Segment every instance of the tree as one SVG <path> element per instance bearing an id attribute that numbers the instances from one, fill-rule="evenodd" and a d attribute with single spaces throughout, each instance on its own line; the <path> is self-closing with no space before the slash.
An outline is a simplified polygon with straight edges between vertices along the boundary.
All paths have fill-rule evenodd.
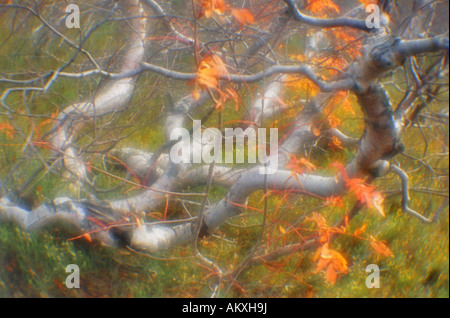
<path id="1" fill-rule="evenodd" d="M 80 2 L 80 28 L 67 29 L 65 4 L 52 1 L 3 1 L 0 7 L 4 28 L 2 36 L 3 61 L 0 129 L 5 139 L 2 154 L 5 161 L 1 184 L 0 220 L 14 223 L 26 231 L 39 231 L 50 224 L 57 227 L 71 223 L 79 232 L 73 239 L 85 239 L 153 255 L 183 244 L 204 265 L 216 274 L 215 293 L 219 292 L 226 276 L 234 283 L 243 269 L 260 264 L 281 268 L 275 261 L 309 249 L 316 250 L 313 260 L 333 285 L 340 274 L 348 272 L 348 260 L 331 246 L 335 237 L 347 234 L 352 219 L 364 208 L 372 208 L 385 216 L 382 187 L 393 174 L 400 179 L 401 190 L 390 194 L 400 194 L 402 211 L 426 224 L 436 221 L 449 200 L 442 201 L 442 191 L 448 190 L 448 72 L 448 1 L 298 1 L 290 0 L 236 1 L 214 0 L 181 1 L 128 0 Z M 279 128 L 278 152 L 272 154 L 268 142 L 258 145 L 262 150 L 249 147 L 244 158 L 257 151 L 278 163 L 276 172 L 260 173 L 268 168 L 263 164 L 221 164 L 218 157 L 211 163 L 174 162 L 169 152 L 176 147 L 187 146 L 173 134 L 183 128 L 194 133 L 194 120 L 201 120 L 203 128 L 215 126 L 222 133 L 227 128 L 242 128 L 235 137 L 224 137 L 226 143 L 243 137 L 245 128 Z M 224 269 L 200 251 L 199 242 L 215 233 L 232 218 L 245 216 L 247 212 L 256 212 L 260 225 L 253 247 L 238 264 Z M 418 168 L 428 170 L 434 183 L 418 190 L 438 195 L 441 207 L 436 211 L 416 211 L 411 204 L 408 172 Z M 401 138 L 410 130 L 425 145 L 421 155 L 414 148 L 410 153 Z M 348 211 L 334 226 L 318 211 L 329 206 Z M 371 245 L 380 255 L 393 256 L 386 244 L 370 236 Z M 212 146 L 203 140 L 192 155 Z M 353 237 L 360 238 L 365 229 L 360 227 Z M 293 215 L 287 216 L 277 214 L 284 208 Z M 141 138 L 140 149 L 133 146 Z M 60 183 L 69 184 L 62 192 Z M 356 127 L 357 118 L 364 127 Z"/>

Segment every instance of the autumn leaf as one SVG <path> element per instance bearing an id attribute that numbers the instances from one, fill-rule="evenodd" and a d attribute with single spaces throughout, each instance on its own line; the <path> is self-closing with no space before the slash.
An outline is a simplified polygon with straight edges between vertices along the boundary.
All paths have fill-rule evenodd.
<path id="1" fill-rule="evenodd" d="M 348 94 L 343 100 L 342 107 L 343 105 L 343 109 L 349 112 L 353 115 L 356 115 L 356 113 L 353 109 L 351 105 L 351 102 L 349 101 Z"/>
<path id="2" fill-rule="evenodd" d="M 348 273 L 348 264 L 345 258 L 338 252 L 334 250 L 331 250 L 332 258 L 332 262 L 334 267 L 338 272 L 343 273 Z"/>
<path id="3" fill-rule="evenodd" d="M 76 240 L 77 239 L 82 238 L 86 239 L 89 243 L 92 243 L 92 239 L 89 233 L 84 233 L 84 234 L 71 238 L 68 239 L 68 241 Z"/>
<path id="4" fill-rule="evenodd" d="M 367 225 L 365 222 L 360 228 L 356 229 L 354 233 L 352 234 L 359 237 L 360 235 L 364 233 L 367 227 Z"/>
<path id="5" fill-rule="evenodd" d="M 242 26 L 254 23 L 255 21 L 255 19 L 252 13 L 249 9 L 233 9 L 232 8 L 231 13 L 235 18 L 241 26 Z"/>
<path id="6" fill-rule="evenodd" d="M 384 199 L 381 193 L 375 190 L 375 186 L 366 185 L 362 179 L 356 178 L 347 178 L 345 181 L 347 186 L 351 192 L 355 194 L 359 202 L 366 205 L 370 208 L 375 208 L 383 217 L 385 216 L 383 207 L 383 203 Z"/>
<path id="7" fill-rule="evenodd" d="M 388 257 L 394 257 L 394 255 L 393 253 L 386 244 L 385 242 L 376 240 L 373 236 L 370 236 L 370 243 L 371 247 L 375 250 L 378 255 Z"/>
<path id="8" fill-rule="evenodd" d="M 203 90 L 209 88 L 214 89 L 218 89 L 219 81 L 221 77 L 228 74 L 228 72 L 225 64 L 219 56 L 212 54 L 206 57 L 200 62 L 197 73 L 197 77 L 195 83 L 196 88 L 193 92 L 193 98 L 197 100 L 200 96 L 198 89 L 199 88 Z"/>
<path id="9" fill-rule="evenodd" d="M 315 13 L 320 17 L 328 17 L 329 12 L 330 13 L 338 13 L 340 12 L 340 8 L 331 0 L 309 0 L 309 5 L 308 3 L 307 9 Z"/>
<path id="10" fill-rule="evenodd" d="M 369 5 L 374 4 L 378 5 L 378 2 L 380 1 L 376 0 L 359 0 L 359 2 L 360 2 L 365 6 L 367 7 Z"/>
<path id="11" fill-rule="evenodd" d="M 320 244 L 324 244 L 328 242 L 330 238 L 330 234 L 332 233 L 336 233 L 341 234 L 345 232 L 345 228 L 344 230 L 340 228 L 335 227 L 331 227 L 327 225 L 327 220 L 320 214 L 316 212 L 314 212 L 311 217 L 307 217 L 305 221 L 311 221 L 315 223 L 318 227 L 318 232 L 317 239 Z"/>
<path id="12" fill-rule="evenodd" d="M 309 78 L 303 77 L 287 76 L 286 86 L 295 90 L 300 94 L 303 95 L 307 95 L 311 98 L 315 96 L 316 94 L 320 92 L 320 88 L 312 81 Z"/>
<path id="13" fill-rule="evenodd" d="M 341 53 L 338 55 L 336 55 L 336 59 L 341 59 L 346 65 L 347 63 L 343 53 L 347 53 L 353 60 L 361 56 L 361 52 L 363 45 L 361 39 L 357 34 L 350 30 L 342 28 L 336 28 L 332 30 L 327 30 L 328 37 L 335 43 L 335 48 Z"/>
<path id="14" fill-rule="evenodd" d="M 219 95 L 219 97 L 216 101 L 216 108 L 220 111 L 224 110 L 225 104 L 228 100 L 232 100 L 234 102 L 235 110 L 238 111 L 239 109 L 239 104 L 240 100 L 235 90 L 229 87 L 223 90 L 217 89 L 219 88 L 216 89 Z"/>
<path id="15" fill-rule="evenodd" d="M 329 248 L 329 244 L 325 243 L 319 248 L 312 260 L 317 262 L 316 271 L 317 272 L 321 271 L 326 268 L 325 277 L 328 282 L 334 285 L 337 279 L 338 273 L 344 274 L 348 273 L 348 267 L 347 262 L 343 256 L 338 252 Z"/>
<path id="16" fill-rule="evenodd" d="M 340 126 L 342 122 L 341 122 L 339 118 L 338 118 L 332 114 L 329 114 L 327 117 L 329 124 L 331 128 L 336 128 Z"/>
<path id="17" fill-rule="evenodd" d="M 92 243 L 92 241 L 91 237 L 89 233 L 86 233 L 81 236 L 86 239 L 89 243 Z"/>
<path id="18" fill-rule="evenodd" d="M 337 279 L 337 273 L 335 269 L 333 264 L 331 262 L 327 268 L 325 278 L 326 276 L 326 281 L 333 285 L 334 285 Z"/>
<path id="19" fill-rule="evenodd" d="M 199 19 L 204 16 L 209 19 L 213 14 L 214 13 L 218 14 L 222 14 L 225 12 L 226 8 L 225 2 L 222 0 L 198 0 L 197 3 L 198 3 L 200 7 L 197 18 Z"/>
<path id="20" fill-rule="evenodd" d="M 359 202 L 365 205 L 369 208 L 373 208 L 377 210 L 378 213 L 384 217 L 385 215 L 383 205 L 384 199 L 383 195 L 379 192 L 375 190 L 376 188 L 375 186 L 367 185 L 363 179 L 357 178 L 351 178 L 346 174 L 345 168 L 340 162 L 335 162 L 329 166 L 337 167 L 339 170 L 349 191 L 354 194 Z"/>
<path id="21" fill-rule="evenodd" d="M 332 257 L 330 252 L 328 243 L 325 243 L 318 249 L 313 258 L 313 262 L 317 262 L 316 268 L 316 272 L 318 272 L 325 268 L 331 261 L 331 257 Z"/>
<path id="22" fill-rule="evenodd" d="M 327 223 L 327 222 L 324 216 L 319 213 L 315 212 L 313 212 L 312 216 L 305 219 L 308 221 L 312 221 L 316 223 L 319 227 L 320 228 L 328 228 Z"/>
<path id="23" fill-rule="evenodd" d="M 344 148 L 341 141 L 338 137 L 334 136 L 331 139 L 331 140 L 328 145 L 332 148 L 340 150 L 344 149 Z"/>
<path id="24" fill-rule="evenodd" d="M 334 197 L 336 196 L 329 196 L 331 197 L 327 197 L 324 205 L 327 206 L 343 207 L 345 206 L 343 201 L 341 197 L 340 196 Z"/>

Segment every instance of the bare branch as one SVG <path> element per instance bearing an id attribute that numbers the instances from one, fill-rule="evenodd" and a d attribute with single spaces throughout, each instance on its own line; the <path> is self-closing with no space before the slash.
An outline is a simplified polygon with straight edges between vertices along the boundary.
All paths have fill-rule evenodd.
<path id="1" fill-rule="evenodd" d="M 307 15 L 302 13 L 298 8 L 294 1 L 295 0 L 283 0 L 289 8 L 289 10 L 297 21 L 301 22 L 313 27 L 327 28 L 346 27 L 352 28 L 360 30 L 367 32 L 372 32 L 376 29 L 367 27 L 365 20 L 360 20 L 349 18 L 343 17 L 326 19 L 313 17 Z"/>
<path id="2" fill-rule="evenodd" d="M 424 216 L 408 207 L 408 204 L 410 200 L 409 198 L 408 181 L 408 177 L 406 173 L 400 168 L 398 166 L 392 165 L 391 166 L 391 171 L 398 175 L 400 177 L 402 184 L 402 205 L 403 211 L 404 211 L 420 220 L 425 223 L 430 223 L 433 221 L 428 218 L 424 217 Z"/>

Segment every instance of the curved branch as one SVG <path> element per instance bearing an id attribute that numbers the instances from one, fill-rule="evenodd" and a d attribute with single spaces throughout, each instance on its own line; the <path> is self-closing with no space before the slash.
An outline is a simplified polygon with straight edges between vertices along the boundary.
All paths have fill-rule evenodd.
<path id="1" fill-rule="evenodd" d="M 115 112 L 127 106 L 133 94 L 137 78 L 124 77 L 118 80 L 114 80 L 109 83 L 96 95 L 92 101 L 84 102 L 69 106 L 62 111 L 58 117 L 55 127 L 56 132 L 52 139 L 52 142 L 56 149 L 64 152 L 64 164 L 66 168 L 76 179 L 78 184 L 81 181 L 88 181 L 86 168 L 84 163 L 79 157 L 76 149 L 72 144 L 72 140 L 74 136 L 74 125 L 80 126 L 85 123 L 85 118 L 91 119 L 95 117 L 99 117 L 112 112 Z M 122 61 L 120 72 L 126 73 L 139 67 L 145 53 L 145 41 L 147 24 L 145 18 L 139 19 L 133 19 L 131 34 L 129 38 L 129 47 Z M 139 0 L 131 0 L 127 2 L 128 14 L 132 16 L 144 16 L 143 9 Z"/>
<path id="2" fill-rule="evenodd" d="M 398 167 L 399 166 L 391 165 L 391 171 L 398 175 L 400 177 L 402 184 L 402 209 L 407 213 L 417 218 L 423 222 L 426 223 L 433 223 L 431 222 L 433 221 L 428 218 L 424 217 L 424 216 L 408 207 L 408 204 L 410 200 L 409 196 L 408 177 L 405 171 Z"/>
<path id="3" fill-rule="evenodd" d="M 352 28 L 360 30 L 367 32 L 372 32 L 376 29 L 367 27 L 365 20 L 360 20 L 349 18 L 343 17 L 326 19 L 309 16 L 302 13 L 298 8 L 294 2 L 294 0 L 283 0 L 287 5 L 295 20 L 306 24 L 313 27 L 327 28 L 346 27 Z"/>
<path id="4" fill-rule="evenodd" d="M 353 86 L 353 80 L 348 78 L 330 82 L 325 81 L 314 73 L 310 67 L 306 65 L 275 65 L 253 75 L 239 75 L 231 74 L 222 76 L 220 80 L 236 83 L 250 83 L 257 82 L 263 79 L 274 75 L 283 74 L 300 74 L 305 76 L 312 81 L 324 92 L 329 92 L 339 90 L 350 90 Z M 198 75 L 197 73 L 184 73 L 171 70 L 155 65 L 143 62 L 140 70 L 136 70 L 128 74 L 112 74 L 110 78 L 120 78 L 123 76 L 127 76 L 139 73 L 141 71 L 149 71 L 177 80 L 191 81 L 196 79 Z"/>

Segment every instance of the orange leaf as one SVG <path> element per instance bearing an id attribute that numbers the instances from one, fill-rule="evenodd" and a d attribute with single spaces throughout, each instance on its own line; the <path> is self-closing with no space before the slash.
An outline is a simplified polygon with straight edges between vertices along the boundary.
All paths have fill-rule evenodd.
<path id="1" fill-rule="evenodd" d="M 386 244 L 385 242 L 380 241 L 376 240 L 373 236 L 370 236 L 370 243 L 372 247 L 379 255 L 387 257 L 394 257 L 394 255 L 393 253 Z"/>
<path id="2" fill-rule="evenodd" d="M 325 202 L 325 206 L 329 206 L 344 207 L 344 203 L 341 197 L 339 196 L 335 197 L 333 196 L 329 196 L 331 197 L 327 197 Z"/>
<path id="3" fill-rule="evenodd" d="M 212 89 L 218 89 L 219 81 L 221 77 L 228 74 L 228 72 L 225 63 L 221 59 L 221 58 L 213 54 L 204 58 L 200 63 L 198 68 L 196 81 L 196 85 L 199 85 L 201 89 L 211 88 Z M 193 94 L 194 99 L 197 97 L 198 100 L 199 94 L 194 91 Z"/>
<path id="4" fill-rule="evenodd" d="M 337 271 L 343 273 L 347 273 L 348 269 L 347 262 L 343 256 L 338 252 L 334 250 L 331 250 L 332 260 L 334 267 Z"/>
<path id="5" fill-rule="evenodd" d="M 366 7 L 371 4 L 375 4 L 378 5 L 378 0 L 360 0 L 358 1 L 365 5 Z"/>
<path id="6" fill-rule="evenodd" d="M 231 12 L 232 14 L 241 26 L 248 25 L 246 24 L 251 24 L 255 22 L 254 16 L 253 15 L 249 9 L 232 9 Z"/>
<path id="7" fill-rule="evenodd" d="M 347 274 L 348 270 L 347 262 L 343 256 L 338 252 L 329 248 L 329 244 L 325 243 L 318 250 L 314 256 L 313 261 L 318 261 L 317 263 L 316 272 L 318 272 L 325 268 L 326 268 L 326 272 L 325 277 L 328 282 L 332 284 L 336 282 L 338 273 Z"/>
<path id="8" fill-rule="evenodd" d="M 321 135 L 321 131 L 320 130 L 317 126 L 313 125 L 311 128 L 311 130 L 314 136 L 319 137 Z"/>
<path id="9" fill-rule="evenodd" d="M 326 276 L 325 276 L 327 281 L 333 285 L 334 285 L 337 279 L 337 274 L 333 264 L 330 264 L 327 268 L 326 272 Z"/>
<path id="10" fill-rule="evenodd" d="M 355 236 L 359 236 L 366 230 L 367 226 L 367 225 L 365 222 L 361 227 L 355 230 L 354 234 Z"/>
<path id="11" fill-rule="evenodd" d="M 200 6 L 200 7 L 197 18 L 199 19 L 204 16 L 207 18 L 211 17 L 213 13 L 222 14 L 223 14 L 226 8 L 225 4 L 223 0 L 198 0 L 198 2 L 197 2 Z"/>
<path id="12" fill-rule="evenodd" d="M 341 120 L 332 114 L 329 114 L 327 118 L 330 126 L 332 128 L 336 128 L 340 126 L 342 122 L 341 121 Z"/>
<path id="13" fill-rule="evenodd" d="M 344 149 L 344 146 L 343 148 L 341 140 L 335 136 L 334 135 L 328 145 L 332 148 L 337 149 Z"/>
<path id="14" fill-rule="evenodd" d="M 356 115 L 356 113 L 353 109 L 351 105 L 351 101 L 350 103 L 348 96 L 343 99 L 343 104 L 342 104 L 344 109 L 349 112 L 353 115 Z"/>
<path id="15" fill-rule="evenodd" d="M 363 179 L 355 178 L 350 179 L 350 178 L 344 176 L 346 184 L 350 191 L 354 193 L 359 201 L 363 204 L 365 204 L 370 208 L 374 208 L 383 216 L 385 216 L 383 207 L 383 203 L 384 199 L 381 193 L 375 190 L 375 186 L 366 185 Z"/>
<path id="16" fill-rule="evenodd" d="M 328 247 L 328 243 L 325 243 L 318 251 L 315 256 L 314 260 L 316 260 L 317 257 L 318 259 L 318 264 L 317 262 L 316 272 L 318 272 L 330 264 L 332 256 Z"/>
<path id="17" fill-rule="evenodd" d="M 81 237 L 85 238 L 89 243 L 92 243 L 92 241 L 91 237 L 89 233 L 86 233 L 81 236 Z"/>
<path id="18" fill-rule="evenodd" d="M 327 17 L 329 12 L 330 13 L 334 13 L 332 12 L 338 13 L 340 12 L 340 8 L 331 0 L 309 0 L 309 5 L 308 3 L 307 9 L 308 9 L 313 12 L 318 14 L 319 17 Z"/>
<path id="19" fill-rule="evenodd" d="M 303 77 L 288 76 L 288 80 L 286 81 L 286 85 L 291 88 L 295 89 L 300 94 L 306 94 L 310 97 L 314 97 L 316 94 L 320 92 L 320 88 L 312 81 L 309 78 Z"/>

